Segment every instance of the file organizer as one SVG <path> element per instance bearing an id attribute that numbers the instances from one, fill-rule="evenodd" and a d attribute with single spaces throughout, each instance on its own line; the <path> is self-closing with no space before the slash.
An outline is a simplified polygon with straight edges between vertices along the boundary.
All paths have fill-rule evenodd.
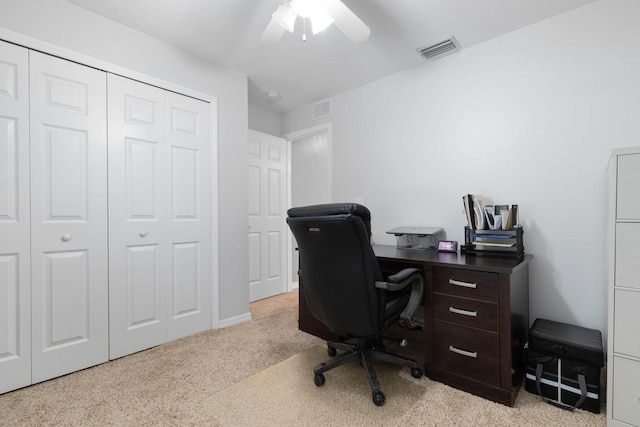
<path id="1" fill-rule="evenodd" d="M 465 227 L 465 245 L 461 247 L 461 251 L 467 254 L 502 256 L 521 260 L 524 258 L 523 227 L 516 227 L 510 230 L 481 230 Z"/>

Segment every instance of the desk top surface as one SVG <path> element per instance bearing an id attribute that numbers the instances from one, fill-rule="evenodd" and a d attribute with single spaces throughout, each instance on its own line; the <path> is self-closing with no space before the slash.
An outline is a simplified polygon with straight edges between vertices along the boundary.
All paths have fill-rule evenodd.
<path id="1" fill-rule="evenodd" d="M 526 254 L 523 260 L 519 262 L 514 259 L 503 257 L 455 253 L 439 252 L 435 249 L 429 250 L 419 250 L 398 248 L 397 246 L 385 245 L 378 245 L 374 244 L 372 247 L 376 256 L 379 260 L 398 261 L 405 261 L 409 263 L 413 263 L 433 266 L 452 267 L 481 271 L 486 271 L 507 273 L 511 273 L 520 268 L 525 266 L 533 259 L 533 255 Z"/>

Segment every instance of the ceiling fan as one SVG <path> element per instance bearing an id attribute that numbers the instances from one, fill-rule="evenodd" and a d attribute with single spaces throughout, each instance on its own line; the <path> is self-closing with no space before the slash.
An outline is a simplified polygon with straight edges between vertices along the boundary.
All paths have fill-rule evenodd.
<path id="1" fill-rule="evenodd" d="M 280 5 L 276 11 L 261 37 L 261 41 L 265 43 L 274 43 L 280 40 L 285 30 L 293 33 L 296 20 L 298 16 L 302 17 L 305 28 L 305 33 L 302 40 L 306 40 L 306 20 L 311 21 L 311 28 L 314 35 L 323 30 L 333 23 L 348 37 L 355 42 L 365 41 L 370 36 L 370 28 L 346 6 L 339 0 L 282 0 Z"/>

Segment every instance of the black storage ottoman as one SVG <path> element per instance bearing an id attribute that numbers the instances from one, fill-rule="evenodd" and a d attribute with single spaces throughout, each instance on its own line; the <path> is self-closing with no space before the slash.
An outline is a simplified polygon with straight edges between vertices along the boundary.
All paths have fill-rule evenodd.
<path id="1" fill-rule="evenodd" d="M 566 409 L 580 408 L 595 413 L 600 413 L 600 373 L 604 360 L 601 331 L 559 322 L 538 318 L 534 322 L 529 331 L 527 354 L 525 390 L 539 395 L 547 402 Z"/>

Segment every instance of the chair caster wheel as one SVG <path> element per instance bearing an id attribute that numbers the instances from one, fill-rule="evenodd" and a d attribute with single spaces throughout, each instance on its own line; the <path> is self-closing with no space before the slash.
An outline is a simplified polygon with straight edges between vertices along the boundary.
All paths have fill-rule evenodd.
<path id="1" fill-rule="evenodd" d="M 379 392 L 373 392 L 372 397 L 373 402 L 376 406 L 380 406 L 384 405 L 385 401 L 385 396 L 383 392 L 381 391 L 377 391 Z"/>
<path id="2" fill-rule="evenodd" d="M 420 368 L 412 368 L 411 371 L 411 376 L 414 378 L 421 378 L 423 374 Z"/>
<path id="3" fill-rule="evenodd" d="M 332 357 L 336 356 L 337 352 L 338 351 L 334 348 L 329 346 L 327 348 L 327 352 L 330 357 Z"/>
<path id="4" fill-rule="evenodd" d="M 314 381 L 315 385 L 319 387 L 325 384 L 325 378 L 324 374 L 320 373 L 321 374 L 316 374 L 314 377 Z"/>

